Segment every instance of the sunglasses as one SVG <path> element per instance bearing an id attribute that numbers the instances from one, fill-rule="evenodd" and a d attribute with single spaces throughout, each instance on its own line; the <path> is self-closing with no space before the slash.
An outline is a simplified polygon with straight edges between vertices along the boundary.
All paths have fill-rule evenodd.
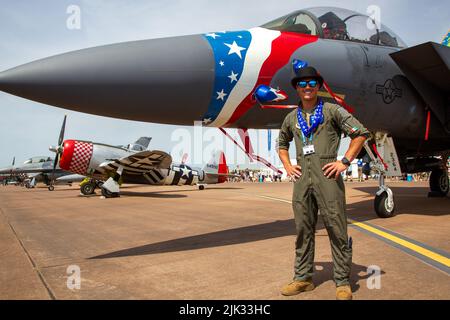
<path id="1" fill-rule="evenodd" d="M 315 88 L 317 86 L 318 82 L 317 80 L 311 80 L 309 81 L 300 81 L 296 84 L 301 88 L 306 88 L 308 84 L 310 86 L 308 87 Z"/>

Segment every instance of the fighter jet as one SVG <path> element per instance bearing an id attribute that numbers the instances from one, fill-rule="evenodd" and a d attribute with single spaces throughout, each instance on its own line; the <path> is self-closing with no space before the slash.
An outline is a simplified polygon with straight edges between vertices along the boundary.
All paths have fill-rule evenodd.
<path id="1" fill-rule="evenodd" d="M 0 90 L 35 101 L 72 110 L 110 117 L 168 124 L 189 125 L 201 120 L 205 126 L 251 129 L 279 128 L 290 107 L 297 105 L 299 99 L 290 84 L 298 65 L 308 63 L 318 69 L 326 81 L 320 94 L 325 101 L 337 102 L 351 112 L 373 132 L 373 138 L 360 156 L 370 157 L 371 168 L 379 173 L 379 190 L 375 198 L 375 211 L 381 217 L 392 217 L 395 207 L 393 193 L 384 183 L 384 176 L 399 176 L 406 173 L 432 171 L 430 183 L 432 194 L 444 196 L 450 191 L 445 159 L 450 155 L 450 49 L 447 45 L 431 42 L 409 48 L 393 31 L 364 14 L 344 9 L 328 7 L 316 7 L 293 12 L 260 26 L 246 30 L 213 32 L 195 35 L 121 43 L 75 51 L 33 62 L 0 73 Z"/>
<path id="2" fill-rule="evenodd" d="M 90 195 L 94 193 L 96 188 L 101 188 L 102 195 L 106 198 L 118 197 L 120 193 L 120 185 L 124 183 L 159 185 L 197 185 L 201 191 L 206 185 L 225 182 L 230 175 L 226 163 L 224 152 L 216 152 L 203 169 L 190 167 L 184 163 L 187 156 L 184 154 L 182 164 L 172 164 L 172 158 L 167 152 L 156 150 L 147 150 L 151 138 L 142 137 L 134 143 L 127 146 L 114 146 L 95 142 L 69 139 L 64 141 L 66 116 L 63 123 L 59 140 L 61 144 L 55 147 L 51 146 L 49 149 L 57 154 L 56 161 L 63 170 L 88 177 L 80 185 L 81 194 Z"/>
<path id="3" fill-rule="evenodd" d="M 78 175 L 74 175 L 69 172 L 63 170 L 58 166 L 53 169 L 54 159 L 47 156 L 35 156 L 25 161 L 22 165 L 16 166 L 14 165 L 0 169 L 0 174 L 7 175 L 7 174 L 17 178 L 26 188 L 34 188 L 38 182 L 46 185 L 50 191 L 54 191 L 54 184 L 71 184 L 74 182 L 80 182 L 86 177 Z"/>
<path id="4" fill-rule="evenodd" d="M 9 183 L 14 181 L 14 182 L 18 181 L 18 176 L 13 175 L 13 170 L 15 163 L 15 158 L 14 156 L 12 162 L 11 166 L 1 169 L 0 178 L 0 182 L 4 185 L 8 185 Z"/>

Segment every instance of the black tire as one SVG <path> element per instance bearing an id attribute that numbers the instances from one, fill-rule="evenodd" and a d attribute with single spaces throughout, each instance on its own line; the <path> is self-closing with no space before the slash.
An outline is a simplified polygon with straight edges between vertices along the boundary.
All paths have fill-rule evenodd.
<path id="1" fill-rule="evenodd" d="M 440 169 L 436 169 L 438 170 L 433 170 L 430 176 L 430 190 L 435 193 L 437 193 L 443 196 L 446 196 L 449 192 L 450 187 L 449 178 L 447 173 L 446 170 Z"/>
<path id="2" fill-rule="evenodd" d="M 376 213 L 378 217 L 383 218 L 390 218 L 394 216 L 395 208 L 395 199 L 392 208 L 389 208 L 387 198 L 388 200 L 388 196 L 387 192 L 383 192 L 380 196 L 376 195 L 375 197 L 374 204 L 374 208 Z"/>
<path id="3" fill-rule="evenodd" d="M 104 183 L 103 181 L 97 181 L 96 184 L 97 187 L 100 188 L 101 188 Z"/>
<path id="4" fill-rule="evenodd" d="M 101 190 L 102 195 L 106 198 L 112 198 L 119 197 L 119 195 L 120 194 L 111 192 L 105 188 L 102 187 Z"/>
<path id="5" fill-rule="evenodd" d="M 54 191 L 54 186 L 53 185 L 49 185 L 48 188 L 49 191 Z"/>
<path id="6" fill-rule="evenodd" d="M 204 190 L 205 188 L 205 186 L 204 185 L 200 185 L 199 188 L 199 190 Z"/>
<path id="7" fill-rule="evenodd" d="M 83 184 L 80 188 L 81 193 L 84 195 L 90 195 L 94 194 L 95 190 L 95 184 L 93 183 L 85 183 L 87 184 Z"/>

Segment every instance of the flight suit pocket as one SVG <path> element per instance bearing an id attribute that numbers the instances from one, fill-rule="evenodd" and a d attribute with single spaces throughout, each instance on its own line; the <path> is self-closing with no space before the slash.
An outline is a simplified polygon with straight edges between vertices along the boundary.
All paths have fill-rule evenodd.
<path id="1" fill-rule="evenodd" d="M 329 208 L 329 213 L 332 217 L 336 218 L 340 218 L 341 215 L 343 215 L 345 211 L 344 204 L 342 200 L 343 199 L 337 199 L 337 197 L 332 197 L 335 199 L 329 199 L 327 202 L 328 210 Z"/>

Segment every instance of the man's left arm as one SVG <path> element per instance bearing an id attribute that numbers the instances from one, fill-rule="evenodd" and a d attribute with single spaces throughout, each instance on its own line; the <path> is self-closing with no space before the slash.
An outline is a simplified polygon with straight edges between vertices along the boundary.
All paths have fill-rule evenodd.
<path id="1" fill-rule="evenodd" d="M 356 118 L 343 108 L 339 106 L 339 107 L 333 109 L 333 116 L 336 123 L 343 132 L 352 139 L 349 147 L 344 157 L 351 163 L 357 156 L 360 152 L 366 140 L 370 135 L 370 133 Z M 340 173 L 346 170 L 349 167 L 341 161 L 336 161 L 336 162 L 328 164 L 323 167 L 324 175 L 329 178 L 333 177 L 338 180 Z"/>

